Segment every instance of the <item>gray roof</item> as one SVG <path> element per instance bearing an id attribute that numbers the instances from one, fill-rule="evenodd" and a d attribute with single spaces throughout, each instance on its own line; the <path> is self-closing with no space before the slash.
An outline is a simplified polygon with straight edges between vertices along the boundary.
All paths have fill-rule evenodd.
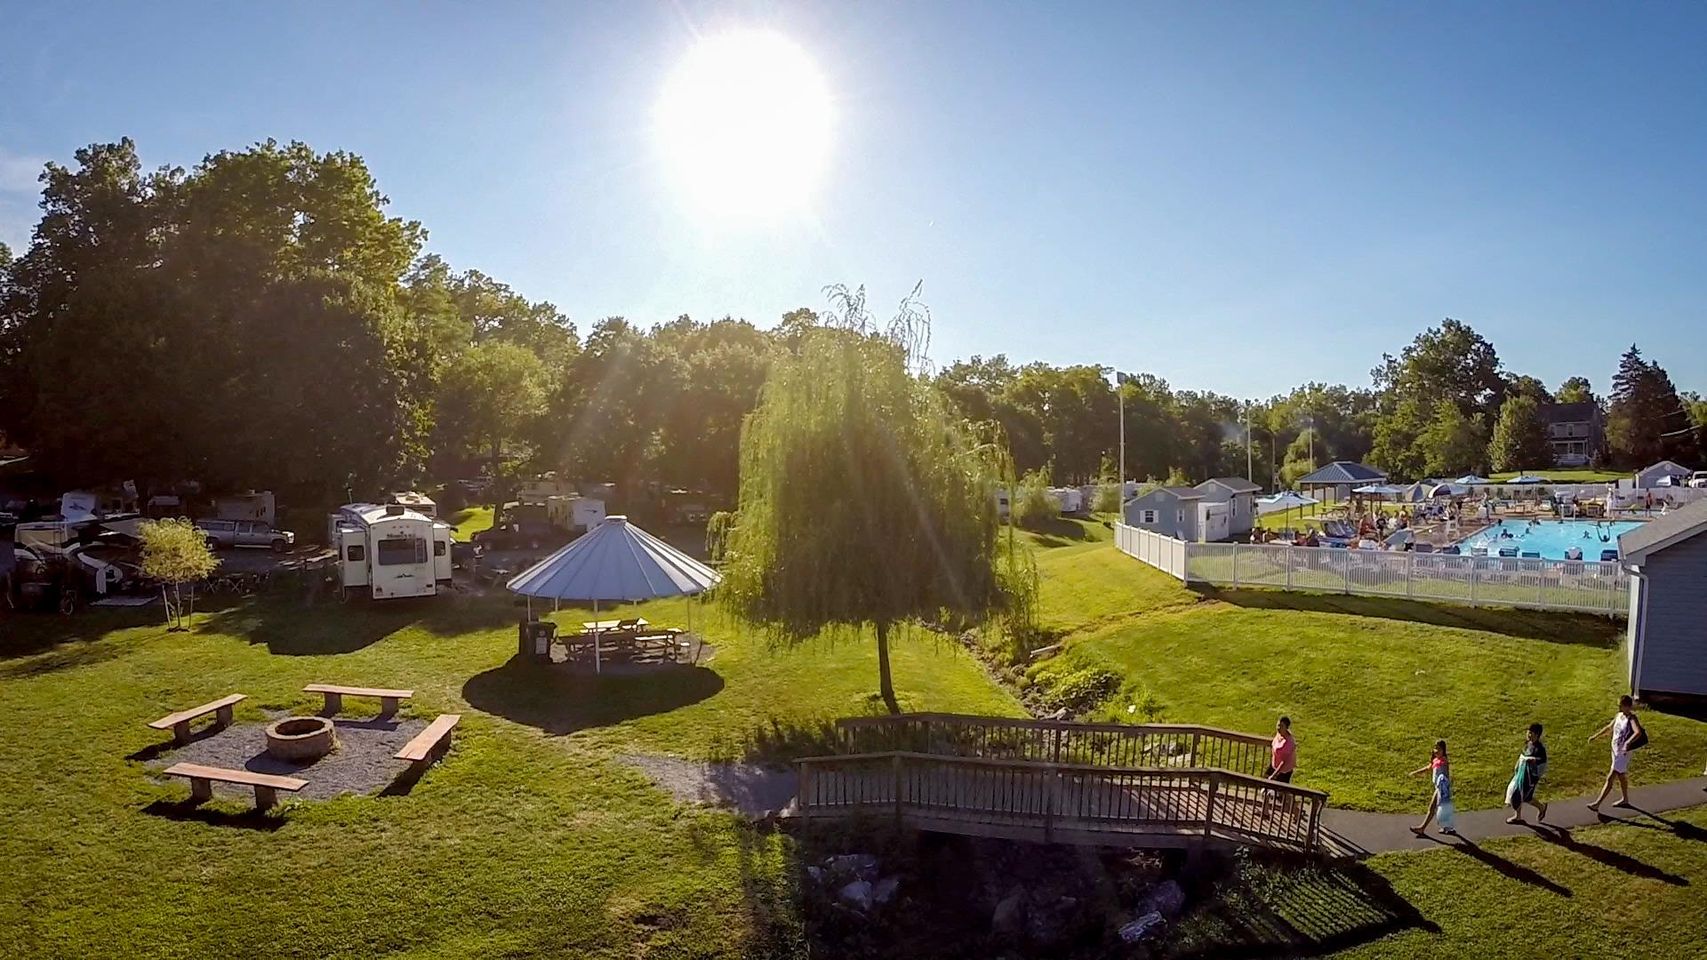
<path id="1" fill-rule="evenodd" d="M 716 585 L 722 579 L 717 572 L 638 527 L 628 523 L 625 516 L 612 516 L 579 538 L 510 580 L 507 588 L 518 594 L 567 600 L 630 601 L 698 594 Z"/>
<path id="2" fill-rule="evenodd" d="M 1594 400 L 1569 403 L 1550 403 L 1542 407 L 1542 418 L 1548 423 L 1586 422 L 1592 420 L 1598 411 L 1598 405 Z"/>
<path id="3" fill-rule="evenodd" d="M 1255 492 L 1261 490 L 1260 486 L 1244 478 L 1232 477 L 1219 477 L 1209 479 L 1197 485 L 1196 489 L 1202 490 L 1207 484 L 1215 484 L 1226 488 L 1235 493 Z"/>
<path id="4" fill-rule="evenodd" d="M 1356 482 L 1360 483 L 1384 480 L 1388 477 L 1386 473 L 1372 466 L 1352 461 L 1335 461 L 1324 466 L 1300 479 L 1297 484 L 1332 484 Z"/>
<path id="5" fill-rule="evenodd" d="M 1628 561 L 1639 561 L 1648 554 L 1659 551 L 1707 530 L 1707 500 L 1700 500 L 1668 512 L 1660 518 L 1643 523 L 1640 527 L 1620 535 L 1618 542 L 1621 556 Z"/>
<path id="6" fill-rule="evenodd" d="M 1646 474 L 1658 470 L 1674 474 L 1687 474 L 1691 472 L 1690 468 L 1686 467 L 1671 460 L 1663 460 L 1636 471 L 1640 474 Z"/>
<path id="7" fill-rule="evenodd" d="M 1159 488 L 1181 499 L 1200 499 L 1202 495 L 1201 491 L 1194 487 L 1186 486 L 1166 486 Z"/>

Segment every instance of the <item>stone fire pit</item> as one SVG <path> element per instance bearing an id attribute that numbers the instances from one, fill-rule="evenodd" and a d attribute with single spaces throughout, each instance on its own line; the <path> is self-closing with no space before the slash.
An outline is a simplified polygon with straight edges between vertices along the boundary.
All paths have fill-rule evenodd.
<path id="1" fill-rule="evenodd" d="M 267 753 L 274 758 L 300 763 L 318 759 L 331 752 L 336 743 L 334 725 L 330 719 L 321 717 L 289 717 L 270 724 L 265 731 Z"/>

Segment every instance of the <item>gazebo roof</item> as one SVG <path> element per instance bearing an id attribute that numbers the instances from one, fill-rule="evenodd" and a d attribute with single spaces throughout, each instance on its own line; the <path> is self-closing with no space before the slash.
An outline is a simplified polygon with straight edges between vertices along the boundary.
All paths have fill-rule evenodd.
<path id="1" fill-rule="evenodd" d="M 526 596 L 561 600 L 623 602 L 699 594 L 715 586 L 722 577 L 714 570 L 631 523 L 623 516 L 610 516 L 592 530 L 511 579 L 506 586 L 512 591 Z"/>

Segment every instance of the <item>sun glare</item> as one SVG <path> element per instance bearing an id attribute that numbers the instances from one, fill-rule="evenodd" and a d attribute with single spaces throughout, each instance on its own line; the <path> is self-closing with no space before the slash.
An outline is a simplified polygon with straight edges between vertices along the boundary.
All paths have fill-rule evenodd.
<path id="1" fill-rule="evenodd" d="M 691 203 L 704 212 L 726 217 L 765 218 L 803 208 L 820 178 L 828 156 L 832 108 L 827 85 L 813 61 L 797 44 L 768 30 L 743 30 L 703 37 L 667 78 L 654 115 L 660 146 L 669 169 Z"/>

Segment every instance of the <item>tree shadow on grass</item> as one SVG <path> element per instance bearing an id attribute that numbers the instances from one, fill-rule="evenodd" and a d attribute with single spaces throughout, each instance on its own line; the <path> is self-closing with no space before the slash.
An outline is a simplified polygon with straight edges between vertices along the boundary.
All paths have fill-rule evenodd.
<path id="1" fill-rule="evenodd" d="M 166 628 L 163 615 L 158 606 L 139 608 L 132 607 L 83 609 L 69 616 L 51 612 L 18 612 L 0 609 L 0 661 L 12 661 L 0 667 L 0 678 L 31 676 L 99 662 L 122 655 L 125 649 L 122 644 L 101 642 L 109 632 L 139 627 L 156 626 L 163 632 Z"/>
<path id="2" fill-rule="evenodd" d="M 1350 861 L 1334 864 L 1284 857 L 1263 857 L 1220 884 L 1206 904 L 1186 919 L 1167 956 L 1195 958 L 1247 958 L 1312 957 L 1330 954 L 1410 929 L 1438 933 L 1440 929 L 1393 889 L 1386 879 L 1362 863 Z"/>
<path id="3" fill-rule="evenodd" d="M 197 822 L 213 826 L 269 832 L 275 831 L 286 825 L 284 819 L 271 813 L 252 809 L 238 813 L 233 813 L 206 808 L 195 800 L 177 801 L 157 800 L 140 809 L 144 814 L 180 822 Z"/>
<path id="4" fill-rule="evenodd" d="M 252 643 L 265 644 L 274 655 L 307 656 L 355 652 L 405 628 L 421 628 L 437 635 L 448 636 L 496 628 L 520 619 L 510 605 L 496 598 L 470 597 L 454 595 L 378 601 L 355 599 L 340 603 L 334 597 L 307 602 L 298 597 L 268 596 L 237 603 L 200 622 L 199 630 L 243 637 Z"/>
<path id="5" fill-rule="evenodd" d="M 1538 826 L 1535 832 L 1536 836 L 1546 842 L 1554 844 L 1568 851 L 1585 856 L 1599 863 L 1638 877 L 1660 881 L 1675 886 L 1688 886 L 1690 882 L 1686 878 L 1669 872 L 1628 855 L 1600 846 L 1584 842 L 1572 834 L 1570 830 L 1560 827 L 1550 829 Z"/>
<path id="6" fill-rule="evenodd" d="M 1611 649 L 1623 640 L 1623 627 L 1612 619 L 1589 614 L 1490 607 L 1472 607 L 1393 598 L 1256 589 L 1226 589 L 1195 583 L 1190 588 L 1206 599 L 1218 600 L 1249 609 L 1288 610 L 1361 616 L 1483 631 L 1534 640 Z"/>
<path id="7" fill-rule="evenodd" d="M 465 701 L 478 709 L 558 736 L 650 715 L 660 714 L 707 699 L 723 689 L 724 678 L 706 667 L 667 664 L 638 673 L 591 675 L 517 656 L 503 665 L 470 678 L 461 690 Z"/>

